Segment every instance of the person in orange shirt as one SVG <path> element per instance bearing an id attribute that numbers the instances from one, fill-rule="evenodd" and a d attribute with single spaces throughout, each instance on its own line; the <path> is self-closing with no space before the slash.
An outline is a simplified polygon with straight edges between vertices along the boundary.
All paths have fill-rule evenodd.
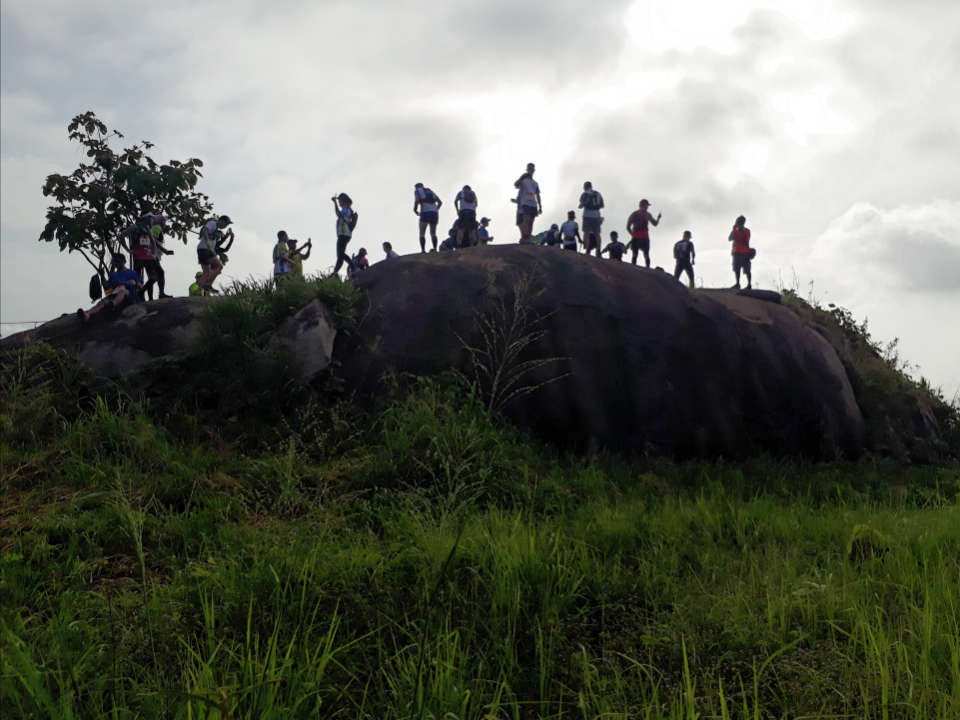
<path id="1" fill-rule="evenodd" d="M 639 201 L 639 209 L 633 212 L 628 218 L 626 228 L 632 239 L 627 246 L 632 252 L 632 264 L 636 266 L 639 252 L 643 252 L 646 268 L 650 267 L 649 249 L 650 245 L 649 224 L 657 226 L 661 217 L 661 213 L 655 218 L 648 211 L 650 203 L 646 198 Z"/>
<path id="2" fill-rule="evenodd" d="M 732 261 L 736 282 L 731 288 L 740 289 L 740 280 L 741 270 L 746 276 L 747 282 L 746 289 L 751 289 L 752 280 L 751 271 L 751 260 L 755 253 L 750 247 L 751 232 L 745 225 L 745 217 L 741 215 L 736 220 L 728 239 L 732 244 Z"/>

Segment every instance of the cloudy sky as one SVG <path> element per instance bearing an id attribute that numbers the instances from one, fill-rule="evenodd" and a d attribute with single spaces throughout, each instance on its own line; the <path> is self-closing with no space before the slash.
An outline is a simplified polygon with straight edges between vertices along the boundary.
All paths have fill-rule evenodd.
<path id="1" fill-rule="evenodd" d="M 670 268 L 672 244 L 689 228 L 696 242 L 698 283 L 717 287 L 732 283 L 726 237 L 735 215 L 746 214 L 757 249 L 755 283 L 766 288 L 797 287 L 802 295 L 849 307 L 883 341 L 899 337 L 901 354 L 950 396 L 960 390 L 960 8 L 955 0 L 670 1 L 462 0 L 434 3 L 379 0 L 235 0 L 229 3 L 2 0 L 0 4 L 0 315 L 3 322 L 46 319 L 87 304 L 88 265 L 38 240 L 47 203 L 39 190 L 47 173 L 71 171 L 82 157 L 66 140 L 66 125 L 74 115 L 91 109 L 130 140 L 150 139 L 157 159 L 200 157 L 207 163 L 201 187 L 235 222 L 237 238 L 225 276 L 267 276 L 276 230 L 314 240 L 313 269 L 326 269 L 335 261 L 331 194 L 348 191 L 361 218 L 351 250 L 363 245 L 378 259 L 383 239 L 403 253 L 419 250 L 411 187 L 422 180 L 445 198 L 440 225 L 452 220 L 452 197 L 465 182 L 473 185 L 497 242 L 516 242 L 511 185 L 528 161 L 536 162 L 546 212 L 537 225 L 561 221 L 587 179 L 606 196 L 606 231 L 622 227 L 642 196 L 664 217 L 652 237 L 653 262 Z M 195 249 L 179 247 L 167 261 L 168 291 L 183 294 L 194 273 Z"/>

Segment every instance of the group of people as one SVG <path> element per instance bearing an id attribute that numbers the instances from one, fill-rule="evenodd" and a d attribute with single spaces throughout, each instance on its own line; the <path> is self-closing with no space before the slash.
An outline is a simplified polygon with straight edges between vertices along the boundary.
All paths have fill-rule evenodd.
<path id="1" fill-rule="evenodd" d="M 520 232 L 519 244 L 538 244 L 575 252 L 582 246 L 585 253 L 620 261 L 628 251 L 632 253 L 631 262 L 636 266 L 641 253 L 646 267 L 650 267 L 650 228 L 658 226 L 663 215 L 650 213 L 651 202 L 644 198 L 626 220 L 627 244 L 620 241 L 618 231 L 610 231 L 608 244 L 602 244 L 604 198 L 589 181 L 584 182 L 578 205 L 582 213 L 582 225 L 577 222 L 575 209 L 567 212 L 567 219 L 534 237 L 533 222 L 543 211 L 540 188 L 534 177 L 536 166 L 530 162 L 515 183 L 516 223 Z M 145 213 L 126 234 L 134 268 L 127 268 L 124 254 L 114 253 L 109 270 L 91 279 L 91 299 L 98 299 L 100 285 L 107 295 L 89 311 L 77 310 L 84 320 L 103 309 L 144 298 L 152 299 L 154 286 L 160 298 L 171 297 L 165 293 L 165 278 L 161 258 L 174 252 L 163 247 L 165 216 Z M 444 202 L 434 191 L 419 181 L 414 187 L 413 212 L 418 216 L 420 252 L 427 252 L 426 237 L 429 230 L 432 253 L 486 245 L 494 239 L 489 232 L 489 217 L 477 219 L 478 199 L 475 190 L 465 184 L 454 198 L 456 218 L 445 240 L 438 243 L 439 212 Z M 188 291 L 190 295 L 216 294 L 213 284 L 222 271 L 234 239 L 231 217 L 223 215 L 207 220 L 198 232 L 197 257 L 200 269 Z M 332 198 L 337 240 L 334 276 L 346 265 L 349 280 L 370 266 L 365 247 L 351 257 L 346 251 L 360 218 L 348 194 L 342 192 Z M 276 281 L 303 276 L 303 262 L 311 256 L 312 239 L 300 244 L 281 229 L 273 249 L 273 275 Z M 729 235 L 736 289 L 740 287 L 741 274 L 745 275 L 748 289 L 752 287 L 751 261 L 755 254 L 744 215 L 737 218 Z M 690 287 L 694 288 L 695 247 L 688 229 L 673 246 L 675 279 L 686 273 Z M 389 240 L 382 245 L 386 261 L 398 257 Z"/>

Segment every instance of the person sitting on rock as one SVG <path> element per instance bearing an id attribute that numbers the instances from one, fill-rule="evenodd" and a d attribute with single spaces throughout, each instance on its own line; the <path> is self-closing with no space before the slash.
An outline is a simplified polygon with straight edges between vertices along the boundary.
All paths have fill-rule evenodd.
<path id="1" fill-rule="evenodd" d="M 347 275 L 348 279 L 354 279 L 363 271 L 369 268 L 369 261 L 367 257 L 367 252 L 365 248 L 361 247 L 358 251 L 357 254 L 352 257 L 350 265 L 347 268 Z"/>
<path id="2" fill-rule="evenodd" d="M 678 281 L 682 272 L 686 272 L 689 279 L 689 289 L 695 289 L 693 267 L 695 260 L 695 250 L 693 242 L 691 241 L 692 233 L 688 230 L 684 231 L 682 239 L 674 245 L 673 253 L 676 261 L 674 276 Z"/>
<path id="3" fill-rule="evenodd" d="M 751 289 L 752 285 L 751 266 L 751 260 L 754 254 L 750 246 L 751 232 L 745 225 L 745 217 L 741 215 L 737 218 L 729 236 L 728 241 L 733 243 L 731 248 L 733 270 L 735 275 L 735 284 L 731 287 L 739 290 L 741 270 L 746 275 L 747 281 L 746 289 Z"/>
<path id="4" fill-rule="evenodd" d="M 391 242 L 384 242 L 382 246 L 385 253 L 385 260 L 389 260 L 398 258 L 400 256 L 393 250 Z"/>
<path id="5" fill-rule="evenodd" d="M 618 233 L 615 231 L 610 231 L 610 243 L 600 252 L 603 253 L 609 254 L 611 260 L 620 262 L 627 249 L 625 245 L 618 240 Z"/>
<path id="6" fill-rule="evenodd" d="M 546 233 L 543 239 L 543 245 L 550 247 L 561 247 L 561 238 L 560 229 L 558 224 L 552 224 L 550 228 Z"/>
<path id="7" fill-rule="evenodd" d="M 138 301 L 143 282 L 142 278 L 136 271 L 126 268 L 126 260 L 123 254 L 113 254 L 110 271 L 106 279 L 101 281 L 106 292 L 106 296 L 89 310 L 85 312 L 81 309 L 77 309 L 77 315 L 81 322 L 86 322 L 92 316 L 108 308 L 118 310 L 125 305 Z"/>
<path id="8" fill-rule="evenodd" d="M 570 210 L 567 215 L 568 219 L 560 227 L 562 245 L 563 249 L 577 252 L 577 242 L 582 242 L 579 232 L 579 228 L 576 219 L 576 211 Z"/>
<path id="9" fill-rule="evenodd" d="M 493 236 L 489 235 L 488 227 L 490 219 L 484 216 L 480 221 L 480 225 L 476 232 L 479 246 L 486 246 L 488 243 L 493 241 Z"/>
<path id="10" fill-rule="evenodd" d="M 202 271 L 195 274 L 195 281 L 188 287 L 188 295 L 192 297 L 199 297 L 206 296 L 207 294 L 204 288 L 200 284 L 200 280 L 203 275 Z"/>

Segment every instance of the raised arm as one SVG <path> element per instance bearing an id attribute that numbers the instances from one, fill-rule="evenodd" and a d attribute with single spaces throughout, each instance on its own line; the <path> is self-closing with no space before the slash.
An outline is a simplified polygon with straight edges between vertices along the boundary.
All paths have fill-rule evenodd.
<path id="1" fill-rule="evenodd" d="M 648 218 L 649 222 L 653 224 L 654 226 L 658 226 L 661 216 L 660 212 L 655 219 L 648 211 Z"/>

